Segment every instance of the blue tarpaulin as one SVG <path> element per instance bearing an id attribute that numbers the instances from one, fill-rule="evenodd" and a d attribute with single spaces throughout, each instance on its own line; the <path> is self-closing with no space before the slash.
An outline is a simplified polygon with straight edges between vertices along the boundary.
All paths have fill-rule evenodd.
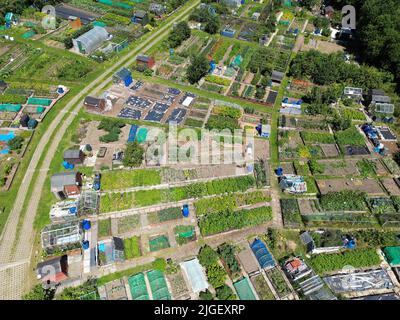
<path id="1" fill-rule="evenodd" d="M 129 133 L 128 139 L 127 141 L 131 143 L 135 141 L 136 135 L 139 127 L 136 125 L 132 125 Z"/>

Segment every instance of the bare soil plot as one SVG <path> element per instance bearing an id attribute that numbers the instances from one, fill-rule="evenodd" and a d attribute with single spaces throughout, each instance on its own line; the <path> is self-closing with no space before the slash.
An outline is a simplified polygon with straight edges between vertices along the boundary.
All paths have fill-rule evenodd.
<path id="1" fill-rule="evenodd" d="M 378 176 L 384 176 L 388 174 L 388 173 L 385 167 L 379 159 L 371 159 L 376 165 L 375 171 Z"/>
<path id="2" fill-rule="evenodd" d="M 167 274 L 166 276 L 171 288 L 173 298 L 177 300 L 182 300 L 187 298 L 189 294 L 189 290 L 188 289 L 184 278 L 180 270 L 179 269 L 176 273 L 172 274 Z"/>
<path id="3" fill-rule="evenodd" d="M 298 199 L 298 204 L 301 216 L 302 215 L 308 215 L 313 214 L 316 212 L 318 212 L 318 210 L 316 206 L 318 199 Z"/>
<path id="4" fill-rule="evenodd" d="M 270 151 L 269 140 L 263 139 L 256 139 L 258 138 L 254 139 L 254 159 L 269 159 L 270 155 Z"/>
<path id="5" fill-rule="evenodd" d="M 325 167 L 324 168 L 324 175 L 335 176 L 336 176 L 359 175 L 359 171 L 356 164 L 357 164 L 358 160 L 321 160 L 317 162 Z"/>
<path id="6" fill-rule="evenodd" d="M 330 192 L 337 192 L 345 190 L 349 190 L 365 192 L 369 195 L 374 196 L 382 196 L 386 195 L 386 194 L 377 181 L 372 179 L 325 179 L 323 180 L 317 180 L 317 184 L 321 194 L 326 194 Z"/>
<path id="7" fill-rule="evenodd" d="M 339 156 L 339 152 L 337 147 L 336 144 L 319 144 L 325 156 L 326 157 L 328 158 L 335 157 Z"/>
<path id="8" fill-rule="evenodd" d="M 391 178 L 387 178 L 385 179 L 381 179 L 381 182 L 390 195 L 395 196 L 400 196 L 400 189 L 396 182 Z"/>
<path id="9" fill-rule="evenodd" d="M 284 174 L 296 174 L 294 167 L 292 162 L 283 162 L 279 165 L 282 167 Z"/>
<path id="10" fill-rule="evenodd" d="M 398 148 L 397 142 L 391 141 L 379 141 L 389 150 L 387 151 L 391 154 L 394 154 L 400 151 L 399 146 Z"/>

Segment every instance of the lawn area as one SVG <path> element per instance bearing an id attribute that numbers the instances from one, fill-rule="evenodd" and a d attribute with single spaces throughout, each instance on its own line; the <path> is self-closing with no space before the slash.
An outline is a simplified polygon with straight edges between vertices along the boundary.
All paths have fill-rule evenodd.
<path id="1" fill-rule="evenodd" d="M 125 259 L 129 260 L 130 259 L 136 258 L 141 256 L 140 241 L 140 237 L 136 236 L 122 240 L 124 241 L 124 245 Z"/>
<path id="2" fill-rule="evenodd" d="M 340 253 L 315 255 L 310 259 L 308 259 L 309 265 L 319 274 L 329 273 L 328 272 L 341 270 L 344 267 L 349 265 L 355 268 L 370 267 L 379 265 L 381 260 L 377 253 L 375 248 L 363 248 L 361 249 L 357 249 L 350 251 L 345 251 Z"/>
<path id="3" fill-rule="evenodd" d="M 157 185 L 161 183 L 161 176 L 159 170 L 138 169 L 129 171 L 125 170 L 112 171 L 104 172 L 102 175 L 102 190 L 124 189 L 132 187 L 143 186 Z"/>
<path id="4" fill-rule="evenodd" d="M 132 216 L 123 217 L 118 219 L 118 232 L 119 234 L 123 234 L 131 231 L 139 227 L 140 223 L 140 216 L 138 215 L 130 215 Z"/>
<path id="5" fill-rule="evenodd" d="M 358 130 L 355 126 L 350 127 L 350 128 L 343 131 L 339 131 L 335 133 L 336 140 L 340 147 L 343 147 L 347 145 L 358 146 L 363 146 L 365 145 L 365 141 L 363 136 Z"/>
<path id="6" fill-rule="evenodd" d="M 111 219 L 107 219 L 103 220 L 99 220 L 98 225 L 98 236 L 99 238 L 104 237 L 111 236 Z"/>

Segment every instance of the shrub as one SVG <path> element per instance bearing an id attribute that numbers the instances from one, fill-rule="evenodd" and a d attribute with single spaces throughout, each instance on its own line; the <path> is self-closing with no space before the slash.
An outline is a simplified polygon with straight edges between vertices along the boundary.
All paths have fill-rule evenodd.
<path id="1" fill-rule="evenodd" d="M 366 193 L 357 191 L 347 190 L 337 192 L 330 192 L 326 194 L 321 196 L 321 201 L 320 201 L 322 208 L 328 211 L 364 211 L 366 208 L 365 200 L 366 196 Z"/>
<path id="2" fill-rule="evenodd" d="M 317 273 L 322 274 L 332 271 L 339 270 L 346 266 L 350 265 L 356 268 L 369 267 L 379 265 L 381 260 L 377 253 L 375 248 L 362 248 L 349 251 L 345 251 L 340 253 L 330 254 L 322 254 L 313 256 L 309 261 L 310 265 Z"/>

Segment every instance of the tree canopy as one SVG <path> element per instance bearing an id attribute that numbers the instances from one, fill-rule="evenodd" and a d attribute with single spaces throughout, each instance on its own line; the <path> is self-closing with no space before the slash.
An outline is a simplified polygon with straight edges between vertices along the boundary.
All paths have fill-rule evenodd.
<path id="1" fill-rule="evenodd" d="M 123 161 L 123 165 L 127 167 L 138 167 L 142 164 L 144 157 L 144 149 L 141 145 L 140 147 L 139 143 L 136 141 L 132 143 L 128 143 L 124 155 Z"/>
<path id="2" fill-rule="evenodd" d="M 197 83 L 200 79 L 206 75 L 209 69 L 209 63 L 206 57 L 200 54 L 191 58 L 191 63 L 187 69 L 187 78 L 190 83 L 193 84 Z"/>

